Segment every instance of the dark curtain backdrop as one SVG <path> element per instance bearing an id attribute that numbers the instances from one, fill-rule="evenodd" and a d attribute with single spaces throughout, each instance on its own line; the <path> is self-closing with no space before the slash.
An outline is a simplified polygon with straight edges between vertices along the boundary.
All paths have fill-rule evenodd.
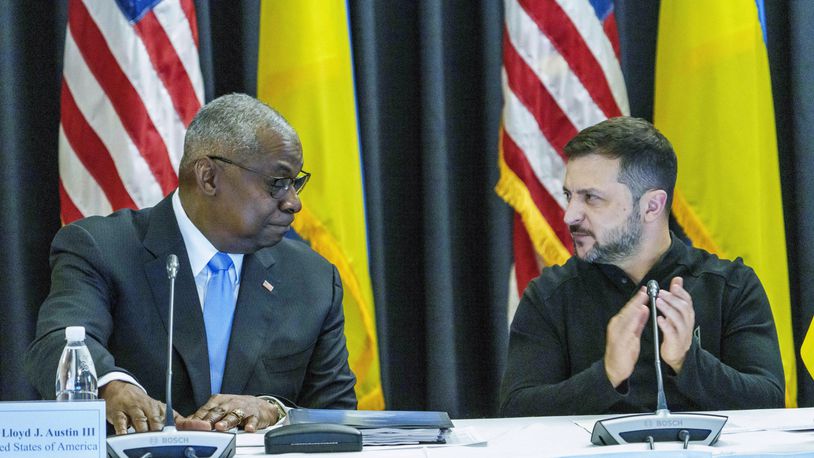
<path id="1" fill-rule="evenodd" d="M 385 395 L 388 409 L 444 409 L 457 418 L 495 416 L 498 385 L 505 361 L 508 328 L 505 310 L 511 254 L 511 211 L 491 190 L 497 179 L 497 132 L 502 104 L 500 85 L 502 6 L 501 0 L 399 1 L 349 0 L 365 180 L 370 252 Z M 6 354 L 0 358 L 0 400 L 32 399 L 36 396 L 22 375 L 22 356 L 33 335 L 37 309 L 49 289 L 48 246 L 59 225 L 57 142 L 59 95 L 66 15 L 64 2 L 11 0 L 0 11 L 0 130 L 2 137 L 0 176 L 0 251 L 5 257 L 5 270 L 0 276 L 0 334 Z M 814 59 L 803 47 L 813 39 L 814 3 L 803 0 L 768 4 L 769 46 L 777 114 L 797 343 L 798 348 L 814 308 L 800 300 L 814 293 L 805 281 L 814 269 L 808 252 L 814 245 L 814 225 L 805 218 L 814 208 L 814 159 L 809 152 L 813 144 L 814 90 L 810 81 Z M 258 44 L 258 1 L 221 2 L 196 1 L 200 33 L 200 50 L 208 100 L 228 92 L 255 93 Z M 653 75 L 658 2 L 616 0 L 624 63 L 632 114 L 651 119 Z M 801 365 L 801 405 L 814 405 L 814 388 Z"/>

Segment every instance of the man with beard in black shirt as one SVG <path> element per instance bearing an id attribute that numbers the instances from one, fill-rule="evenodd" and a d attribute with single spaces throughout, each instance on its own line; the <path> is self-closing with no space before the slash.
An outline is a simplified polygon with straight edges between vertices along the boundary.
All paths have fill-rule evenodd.
<path id="1" fill-rule="evenodd" d="M 564 191 L 568 203 L 564 217 L 574 240 L 575 255 L 563 265 L 549 267 L 526 288 L 511 327 L 508 360 L 500 395 L 503 416 L 523 416 L 650 412 L 656 410 L 656 381 L 648 296 L 644 286 L 650 279 L 662 286 L 657 301 L 661 361 L 668 404 L 673 411 L 742 409 L 784 406 L 784 378 L 776 332 L 769 303 L 758 277 L 739 259 L 729 261 L 687 245 L 669 231 L 668 223 L 677 171 L 677 160 L 670 142 L 647 121 L 628 117 L 612 118 L 582 131 L 565 146 L 567 161 Z"/>

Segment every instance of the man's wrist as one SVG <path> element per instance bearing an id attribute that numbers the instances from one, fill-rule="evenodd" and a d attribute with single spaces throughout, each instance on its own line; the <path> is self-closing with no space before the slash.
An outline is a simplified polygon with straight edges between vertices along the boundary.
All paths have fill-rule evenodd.
<path id="1" fill-rule="evenodd" d="M 609 382 L 614 389 L 617 389 L 623 382 L 630 377 L 623 377 L 619 375 L 612 372 L 609 366 L 607 359 L 605 359 L 603 365 L 605 374 Z"/>
<path id="2" fill-rule="evenodd" d="M 667 364 L 673 371 L 677 376 L 681 371 L 686 357 L 684 358 L 679 359 L 681 360 L 671 362 L 667 362 Z"/>
<path id="3" fill-rule="evenodd" d="M 115 381 L 119 381 L 128 383 L 136 386 L 146 393 L 146 391 L 143 387 L 134 377 L 127 373 L 119 371 L 114 371 L 103 375 L 98 380 L 97 386 L 100 391 L 109 383 Z"/>
<path id="4" fill-rule="evenodd" d="M 272 396 L 262 395 L 260 396 L 256 396 L 260 399 L 264 400 L 276 408 L 278 414 L 277 423 L 280 423 L 287 415 L 286 406 L 285 408 L 284 404 L 274 397 Z"/>

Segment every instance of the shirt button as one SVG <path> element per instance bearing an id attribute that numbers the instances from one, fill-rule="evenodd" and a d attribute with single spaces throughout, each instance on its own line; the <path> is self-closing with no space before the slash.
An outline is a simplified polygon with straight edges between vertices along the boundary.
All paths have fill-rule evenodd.
<path id="1" fill-rule="evenodd" d="M 628 283 L 628 279 L 624 278 L 621 280 L 623 284 L 627 284 Z"/>

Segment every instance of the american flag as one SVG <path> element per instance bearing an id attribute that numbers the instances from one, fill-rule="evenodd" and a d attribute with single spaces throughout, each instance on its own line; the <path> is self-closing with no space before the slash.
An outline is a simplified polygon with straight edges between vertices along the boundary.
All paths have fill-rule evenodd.
<path id="1" fill-rule="evenodd" d="M 565 167 L 563 146 L 581 130 L 608 118 L 629 114 L 627 95 L 619 60 L 619 45 L 612 0 L 505 0 L 504 56 L 502 74 L 504 101 L 499 164 L 501 176 L 495 191 L 515 209 L 513 242 L 515 263 L 510 294 L 512 300 L 517 300 L 530 280 L 539 275 L 541 266 L 564 263 L 573 251 L 571 238 L 563 221 L 565 201 L 562 189 Z"/>
<path id="2" fill-rule="evenodd" d="M 71 0 L 69 4 L 61 95 L 61 120 L 59 132 L 59 160 L 61 217 L 64 224 L 89 215 L 106 214 L 121 208 L 140 208 L 153 205 L 177 186 L 177 170 L 183 150 L 183 141 L 186 128 L 204 101 L 203 80 L 199 65 L 197 28 L 193 0 Z"/>

